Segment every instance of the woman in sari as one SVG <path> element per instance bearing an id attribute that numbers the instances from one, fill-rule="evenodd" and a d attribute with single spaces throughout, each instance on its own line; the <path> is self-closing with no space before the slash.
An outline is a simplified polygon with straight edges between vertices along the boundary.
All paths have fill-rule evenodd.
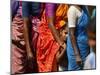
<path id="1" fill-rule="evenodd" d="M 26 49 L 28 62 L 29 68 L 31 69 L 30 72 L 32 71 L 33 72 L 39 72 L 36 70 L 37 68 L 36 64 L 37 66 L 36 62 L 37 64 L 36 60 L 36 58 L 35 54 L 36 56 L 35 49 L 36 51 L 35 47 L 35 43 L 33 42 L 35 42 L 38 35 L 36 32 L 37 32 L 37 28 L 40 22 L 40 18 L 41 8 L 41 3 L 37 2 L 27 2 L 23 1 L 22 4 L 22 12 L 23 16 L 24 28 L 23 29 L 24 37 L 26 45 Z"/>
<path id="2" fill-rule="evenodd" d="M 68 70 L 82 70 L 83 68 L 84 62 L 86 58 L 89 53 L 89 49 L 88 40 L 86 29 L 88 25 L 89 21 L 89 14 L 86 7 L 85 6 L 71 5 L 68 11 L 68 25 L 69 29 L 67 43 L 67 47 L 68 63 L 69 63 L 68 66 Z"/>
<path id="3" fill-rule="evenodd" d="M 40 21 L 37 17 L 37 16 L 33 17 L 35 16 L 30 17 L 30 15 L 33 13 L 34 15 L 34 13 L 36 14 L 37 13 L 38 16 L 39 14 L 38 14 L 39 12 L 31 12 L 31 14 L 29 12 L 31 11 L 25 11 L 26 9 L 28 10 L 32 8 L 33 8 L 37 7 L 37 9 L 34 9 L 34 11 L 38 10 L 38 7 L 41 7 L 37 5 L 39 4 L 37 3 L 35 4 L 34 2 L 33 5 L 34 3 L 33 7 L 29 6 L 30 4 L 31 6 L 31 1 L 29 5 L 26 4 L 29 2 L 24 2 L 26 3 L 23 7 L 23 3 L 21 2 L 20 1 L 20 5 L 17 11 L 17 13 L 14 17 L 12 23 L 12 58 L 11 56 L 12 62 L 12 66 L 11 64 L 12 68 L 12 74 L 17 74 L 30 73 L 37 72 L 37 67 L 35 55 L 34 49 L 35 51 L 34 43 L 35 45 L 34 40 L 35 39 L 36 41 L 37 33 L 35 36 L 35 34 L 37 30 L 37 28 L 36 28 L 39 24 Z M 28 20 L 26 23 L 27 18 L 29 20 L 30 18 L 31 24 L 31 29 L 29 29 L 33 32 L 28 33 L 28 32 L 26 33 L 22 31 L 28 28 L 27 26 L 25 29 L 25 25 L 26 27 L 27 25 Z M 28 42 L 29 44 L 28 46 L 26 40 L 25 36 L 27 33 L 30 34 L 32 39 L 30 39 L 31 41 L 30 43 L 28 38 Z M 29 46 L 29 47 L 32 46 L 30 50 L 26 47 Z M 32 55 L 33 56 L 30 56 L 30 52 Z M 29 9 L 27 9 L 28 7 Z M 29 37 L 28 35 L 27 37 Z"/>
<path id="4" fill-rule="evenodd" d="M 41 25 L 40 25 L 38 30 L 39 34 L 38 40 L 37 43 L 37 60 L 39 71 L 40 72 L 48 72 L 57 71 L 57 66 L 56 55 L 59 49 L 60 45 L 61 45 L 64 43 L 60 40 L 59 35 L 59 34 L 56 29 L 57 29 L 61 28 L 64 24 L 67 17 L 66 15 L 68 7 L 66 7 L 68 6 L 64 4 L 60 6 L 59 4 L 59 6 L 55 4 L 48 3 L 46 4 L 45 5 L 46 10 L 44 10 L 41 21 Z"/>

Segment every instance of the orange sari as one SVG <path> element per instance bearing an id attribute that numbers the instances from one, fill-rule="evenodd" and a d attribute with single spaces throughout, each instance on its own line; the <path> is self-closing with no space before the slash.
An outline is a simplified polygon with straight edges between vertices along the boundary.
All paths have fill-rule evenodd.
<path id="1" fill-rule="evenodd" d="M 48 72 L 57 71 L 57 70 L 56 57 L 55 59 L 56 54 L 59 49 L 59 45 L 58 44 L 55 40 L 48 26 L 48 23 L 47 18 L 45 12 L 45 10 L 42 16 L 41 23 L 41 24 L 38 29 L 39 34 L 37 44 L 37 60 L 39 71 L 40 72 Z M 65 24 L 65 18 L 67 18 L 67 14 L 68 6 L 64 4 L 60 4 L 62 5 L 59 5 L 56 11 L 56 18 L 55 25 L 57 29 L 61 28 L 61 26 Z"/>

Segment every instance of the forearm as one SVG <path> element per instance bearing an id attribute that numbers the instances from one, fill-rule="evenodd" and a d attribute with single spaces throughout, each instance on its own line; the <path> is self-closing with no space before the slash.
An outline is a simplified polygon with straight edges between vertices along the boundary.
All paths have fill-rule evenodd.
<path id="1" fill-rule="evenodd" d="M 70 32 L 70 37 L 72 45 L 74 52 L 75 55 L 80 55 L 79 50 L 77 46 L 77 42 L 74 31 L 72 29 Z"/>
<path id="2" fill-rule="evenodd" d="M 29 35 L 29 24 L 30 26 L 29 19 L 28 18 L 24 18 L 24 35 L 26 46 L 27 53 L 31 52 L 30 46 Z"/>
<path id="3" fill-rule="evenodd" d="M 59 45 L 63 44 L 63 43 L 60 38 L 59 33 L 56 29 L 54 25 L 50 24 L 49 27 L 52 33 L 52 34 L 57 42 L 59 43 Z"/>
<path id="4" fill-rule="evenodd" d="M 46 13 L 48 21 L 48 26 L 50 29 L 52 33 L 52 34 L 57 42 L 60 44 L 61 44 L 61 43 L 60 39 L 59 34 L 54 25 L 55 15 L 55 8 L 56 4 L 53 4 L 49 3 L 47 4 L 46 5 Z"/>

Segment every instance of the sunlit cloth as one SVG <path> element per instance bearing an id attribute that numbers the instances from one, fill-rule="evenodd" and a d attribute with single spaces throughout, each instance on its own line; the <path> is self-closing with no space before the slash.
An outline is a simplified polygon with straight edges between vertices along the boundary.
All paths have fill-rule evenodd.
<path id="1" fill-rule="evenodd" d="M 47 16 L 46 18 L 47 14 L 50 16 L 52 16 L 52 14 L 45 13 L 45 11 L 44 11 L 41 21 L 41 25 L 40 25 L 38 30 L 39 34 L 37 45 L 37 60 L 39 71 L 40 72 L 46 72 L 57 71 L 57 67 L 56 58 L 55 57 L 57 52 L 59 48 L 59 46 L 57 42 L 55 40 L 52 34 L 50 28 L 49 30 L 48 25 Z M 63 17 L 62 16 L 56 16 L 59 18 L 59 21 L 57 22 L 62 21 L 60 20 L 63 19 Z M 55 7 L 53 6 L 50 7 L 50 9 L 53 9 L 51 7 Z M 54 12 L 52 13 L 56 13 L 58 12 Z M 62 17 L 62 18 L 60 19 L 60 17 Z"/>
<path id="2" fill-rule="evenodd" d="M 56 22 L 56 28 L 59 29 L 66 24 L 67 20 L 67 14 L 66 16 L 68 9 L 68 5 L 66 4 L 60 4 L 57 9 L 56 14 L 56 19 L 55 24 Z"/>
<path id="3" fill-rule="evenodd" d="M 37 45 L 37 59 L 39 70 L 39 72 L 48 72 L 52 71 L 52 67 L 54 66 L 51 66 L 55 64 L 53 64 L 54 58 L 54 57 L 59 47 L 57 43 L 54 39 L 50 30 L 48 27 L 48 25 L 46 20 L 45 13 L 43 18 L 42 16 L 42 22 L 40 23 L 42 23 L 39 28 L 38 31 L 39 31 L 39 35 Z"/>

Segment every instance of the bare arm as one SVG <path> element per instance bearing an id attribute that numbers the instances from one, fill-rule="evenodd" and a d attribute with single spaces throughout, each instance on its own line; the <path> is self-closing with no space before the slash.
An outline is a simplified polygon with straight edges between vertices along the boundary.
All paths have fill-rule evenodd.
<path id="1" fill-rule="evenodd" d="M 76 12 L 78 5 L 77 7 L 75 6 L 70 6 L 70 7 L 67 14 L 68 15 L 68 19 L 69 33 L 71 42 L 73 50 L 74 50 L 74 54 L 76 59 L 76 63 L 81 64 L 82 62 L 82 60 L 80 56 L 80 52 L 78 51 L 80 51 L 78 47 L 77 40 L 75 34 L 76 30 L 75 32 L 76 26 L 77 22 L 76 24 L 78 16 L 77 14 L 77 10 Z"/>
<path id="2" fill-rule="evenodd" d="M 46 4 L 46 8 L 47 6 L 46 11 L 48 20 L 49 24 L 50 25 L 48 25 L 52 33 L 52 34 L 57 42 L 60 44 L 58 45 L 62 45 L 62 41 L 60 40 L 59 33 L 56 29 L 54 25 L 55 15 L 55 4 Z"/>
<path id="3" fill-rule="evenodd" d="M 53 23 L 53 20 L 52 19 L 54 18 L 50 17 L 49 16 L 50 21 L 49 24 L 50 22 L 49 26 L 50 30 L 51 30 L 52 34 L 56 40 L 59 44 L 60 45 L 62 45 L 62 42 L 59 36 L 59 33 L 56 29 Z"/>
<path id="4" fill-rule="evenodd" d="M 30 23 L 29 18 L 24 18 L 24 36 L 26 44 L 26 46 L 27 54 L 31 56 L 32 58 L 32 53 L 30 45 L 29 36 L 29 25 L 30 25 L 29 21 Z"/>
<path id="5" fill-rule="evenodd" d="M 76 59 L 77 64 L 81 65 L 82 63 L 82 58 L 81 60 L 79 49 L 77 45 L 77 41 L 75 35 L 75 28 L 70 28 L 69 31 L 71 41 L 74 52 Z"/>
<path id="6" fill-rule="evenodd" d="M 75 33 L 75 28 L 69 28 L 69 32 L 72 45 L 72 46 L 74 50 L 74 54 L 77 55 L 81 55 L 79 53 L 79 49 L 78 49 L 76 40 Z"/>

